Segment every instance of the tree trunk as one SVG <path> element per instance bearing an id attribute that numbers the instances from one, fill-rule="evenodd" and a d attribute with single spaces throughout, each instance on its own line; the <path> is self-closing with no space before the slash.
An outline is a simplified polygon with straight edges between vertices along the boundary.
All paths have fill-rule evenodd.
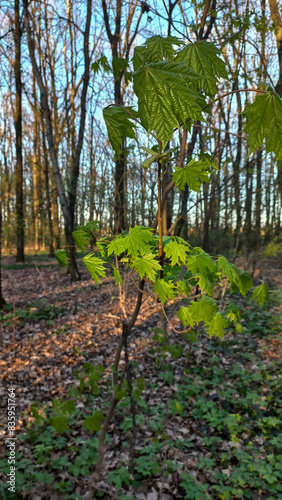
<path id="1" fill-rule="evenodd" d="M 45 137 L 44 132 L 42 129 L 43 157 L 44 155 L 44 172 L 45 186 L 46 208 L 48 222 L 49 232 L 49 256 L 52 257 L 54 256 L 54 249 L 53 242 L 54 238 L 53 229 L 52 217 L 51 204 L 49 186 L 49 171 L 48 156 Z"/>
<path id="2" fill-rule="evenodd" d="M 37 136 L 38 132 L 37 119 L 37 109 L 36 88 L 36 84 L 34 74 L 33 76 L 33 94 L 34 98 L 33 117 L 33 152 L 32 163 L 33 185 L 33 202 L 34 224 L 34 245 L 35 251 L 39 251 L 39 189 L 38 155 L 38 151 Z"/>
<path id="3" fill-rule="evenodd" d="M 256 192 L 255 215 L 255 223 L 256 243 L 256 247 L 259 248 L 261 243 L 261 198 L 262 184 L 261 180 L 262 162 L 262 151 L 260 148 L 257 152 L 256 163 Z"/>
<path id="4" fill-rule="evenodd" d="M 238 253 L 241 245 L 241 240 L 240 235 L 242 223 L 241 212 L 240 186 L 240 170 L 242 154 L 242 139 L 241 134 L 243 122 L 242 121 L 242 114 L 241 97 L 238 91 L 236 95 L 237 99 L 238 119 L 238 128 L 237 151 L 235 160 L 233 164 L 233 180 L 235 200 L 236 220 L 236 226 L 234 234 L 234 244 L 235 252 Z M 233 90 L 238 90 L 238 78 L 236 78 Z"/>
<path id="5" fill-rule="evenodd" d="M 72 233 L 75 229 L 75 211 L 76 203 L 77 185 L 79 174 L 80 159 L 84 136 L 86 112 L 86 99 L 90 76 L 89 38 L 92 8 L 92 0 L 87 0 L 87 7 L 86 24 L 84 34 L 84 67 L 83 82 L 80 105 L 80 119 L 77 143 L 72 155 L 70 170 L 70 183 L 68 196 L 66 194 L 56 152 L 52 122 L 46 87 L 43 81 L 42 75 L 36 61 L 34 41 L 32 37 L 29 18 L 28 1 L 23 0 L 25 20 L 26 24 L 27 38 L 30 56 L 33 69 L 40 91 L 42 108 L 46 126 L 46 132 L 50 156 L 59 197 L 65 224 L 65 235 L 66 245 L 69 256 L 71 279 L 73 281 L 80 279 L 80 275 L 75 258 L 75 246 Z"/>
<path id="6" fill-rule="evenodd" d="M 121 46 L 122 34 L 122 30 L 121 26 L 122 20 L 122 10 L 123 4 L 122 0 L 117 0 L 116 3 L 114 26 L 115 30 L 112 34 L 108 9 L 113 7 L 108 6 L 106 0 L 102 0 L 103 17 L 108 38 L 111 46 L 112 56 L 114 58 L 122 57 L 128 59 L 132 45 L 138 33 L 139 26 L 143 12 L 142 3 L 141 4 L 141 10 L 132 36 L 130 38 L 130 29 L 136 8 L 140 2 L 134 1 L 129 4 L 129 8 L 125 32 L 125 37 L 123 43 L 123 47 Z M 125 146 L 127 145 L 123 139 L 119 157 L 115 161 L 115 181 L 114 230 L 116 234 L 120 232 L 128 227 L 126 209 L 127 173 L 127 168 Z M 120 75 L 114 75 L 114 98 L 116 104 L 123 105 L 123 98 L 121 85 L 125 71 L 120 71 Z"/>
<path id="7" fill-rule="evenodd" d="M 25 259 L 24 254 L 24 220 L 23 197 L 23 171 L 22 148 L 22 91 L 21 68 L 21 43 L 22 33 L 20 17 L 20 11 L 19 0 L 15 0 L 14 8 L 15 12 L 15 29 L 14 33 L 15 49 L 15 57 L 14 68 L 16 92 L 15 115 L 14 119 L 16 136 L 16 222 L 17 244 L 17 249 L 16 262 L 24 262 Z"/>

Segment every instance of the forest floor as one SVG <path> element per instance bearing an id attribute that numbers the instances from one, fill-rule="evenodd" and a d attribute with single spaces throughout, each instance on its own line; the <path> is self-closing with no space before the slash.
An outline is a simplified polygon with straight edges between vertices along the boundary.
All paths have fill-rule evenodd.
<path id="1" fill-rule="evenodd" d="M 263 278 L 270 290 L 270 302 L 261 308 L 249 299 L 235 295 L 232 299 L 241 309 L 242 333 L 228 327 L 224 339 L 210 338 L 200 329 L 195 344 L 184 340 L 176 313 L 180 303 L 169 303 L 166 310 L 171 323 L 165 336 L 160 330 L 160 307 L 152 298 L 146 298 L 129 342 L 129 358 L 133 360 L 137 410 L 136 439 L 134 446 L 134 463 L 130 462 L 130 451 L 132 447 L 132 421 L 128 397 L 124 397 L 118 405 L 109 428 L 106 453 L 97 498 L 137 500 L 210 499 L 282 500 L 282 406 L 281 402 L 282 348 L 281 304 L 282 266 L 276 259 L 259 259 L 250 263 L 255 279 Z M 7 410 L 8 388 L 15 389 L 17 425 L 16 494 L 7 492 L 7 475 L 10 469 L 7 459 L 8 447 L 2 446 L 0 458 L 1 498 L 51 499 L 80 498 L 87 492 L 91 473 L 97 458 L 97 432 L 90 433 L 85 420 L 101 407 L 105 414 L 109 399 L 111 367 L 120 334 L 118 289 L 113 279 L 103 280 L 98 287 L 90 278 L 80 261 L 82 281 L 70 285 L 69 276 L 45 255 L 29 256 L 26 265 L 16 265 L 12 256 L 4 257 L 2 263 L 3 294 L 9 306 L 0 315 L 0 438 L 3 443 L 7 434 Z M 136 299 L 135 287 L 130 284 L 126 306 L 133 309 Z M 102 365 L 99 382 L 94 366 Z M 242 258 L 236 265 L 247 267 Z M 75 409 L 71 402 L 63 406 L 61 401 L 74 401 Z M 130 463 L 134 473 L 127 472 Z"/>

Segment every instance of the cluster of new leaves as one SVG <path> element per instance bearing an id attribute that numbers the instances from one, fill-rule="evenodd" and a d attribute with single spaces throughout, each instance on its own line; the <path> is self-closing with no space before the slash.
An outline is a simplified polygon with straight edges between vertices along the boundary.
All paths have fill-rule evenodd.
<path id="1" fill-rule="evenodd" d="M 172 160 L 173 149 L 167 151 L 164 146 L 172 139 L 175 129 L 182 127 L 189 128 L 195 120 L 204 120 L 203 112 L 208 111 L 207 98 L 214 99 L 219 79 L 228 77 L 219 49 L 212 43 L 201 41 L 184 45 L 179 38 L 154 36 L 135 49 L 133 60 L 134 71 L 132 75 L 133 85 L 138 104 L 138 110 L 119 106 L 108 106 L 103 113 L 110 141 L 117 156 L 125 138 L 135 139 L 137 124 L 153 136 L 156 143 L 151 149 L 143 148 L 149 156 L 143 163 L 145 170 L 155 162 L 162 163 Z M 142 280 L 146 280 L 153 294 L 163 303 L 183 293 L 189 298 L 192 287 L 196 286 L 200 293 L 199 299 L 186 307 L 181 308 L 178 315 L 184 326 L 191 328 L 200 323 L 204 323 L 210 335 L 223 336 L 224 328 L 231 322 L 237 322 L 239 315 L 229 307 L 224 314 L 220 311 L 213 297 L 215 285 L 227 281 L 233 289 L 244 295 L 252 288 L 252 282 L 247 272 L 240 272 L 222 256 L 213 258 L 198 247 L 193 249 L 185 241 L 177 237 L 163 237 L 163 244 L 165 261 L 163 266 L 158 258 L 159 248 L 158 236 L 151 229 L 136 226 L 111 240 L 106 237 L 97 242 L 98 253 L 90 252 L 83 260 L 93 279 L 98 283 L 100 278 L 106 278 L 106 267 L 112 266 L 116 283 L 122 286 L 123 280 L 117 267 L 112 263 L 114 254 L 125 265 L 136 272 Z M 258 98 L 245 111 L 247 122 L 245 130 L 249 135 L 250 152 L 254 151 L 266 141 L 267 152 L 273 151 L 278 159 L 282 159 L 282 100 L 270 89 Z M 202 152 L 198 158 L 193 158 L 184 168 L 175 168 L 172 178 L 180 191 L 188 185 L 191 190 L 198 191 L 202 182 L 208 182 L 210 175 L 217 166 L 208 154 Z M 74 234 L 74 240 L 80 249 L 85 250 L 96 226 L 87 225 L 79 228 Z M 267 289 L 263 283 L 253 292 L 253 296 L 261 305 L 267 298 Z M 113 60 L 113 70 L 116 77 L 126 70 L 129 61 Z M 67 257 L 60 253 L 57 257 L 61 264 L 67 265 Z M 95 71 L 106 62 L 101 59 Z"/>
<path id="2" fill-rule="evenodd" d="M 227 79 L 228 75 L 219 49 L 211 42 L 199 41 L 185 45 L 178 38 L 171 36 L 164 38 L 160 36 L 154 36 L 147 40 L 144 45 L 135 48 L 133 59 L 134 72 L 132 74 L 133 85 L 138 104 L 138 111 L 124 107 L 110 106 L 104 109 L 104 117 L 110 141 L 116 154 L 118 154 L 124 138 L 136 138 L 135 131 L 136 126 L 140 125 L 161 144 L 163 152 L 168 141 L 172 139 L 175 130 L 181 126 L 189 129 L 195 120 L 205 121 L 203 112 L 210 112 L 206 99 L 214 99 L 217 92 L 217 84 L 220 79 Z M 246 130 L 251 154 L 265 142 L 267 152 L 274 152 L 277 160 L 282 160 L 282 100 L 271 88 L 267 88 L 262 95 L 257 96 L 254 102 L 247 107 L 244 113 L 246 120 Z M 181 173 L 177 168 L 173 177 L 177 185 L 181 190 L 187 183 L 191 190 L 198 190 L 200 183 L 209 181 L 211 171 L 210 166 L 215 168 L 215 164 L 211 161 L 209 165 L 201 159 L 194 159 L 184 167 Z M 151 164 L 162 159 L 163 154 L 153 149 L 146 151 L 150 155 L 143 163 L 144 168 L 148 168 Z"/>
<path id="3" fill-rule="evenodd" d="M 205 324 L 210 335 L 223 336 L 225 328 L 232 322 L 237 324 L 239 317 L 238 311 L 228 308 L 224 314 L 219 309 L 214 297 L 215 285 L 222 286 L 223 282 L 228 282 L 233 290 L 245 295 L 253 286 L 249 274 L 244 271 L 240 273 L 234 264 L 230 263 L 224 256 L 213 258 L 199 247 L 192 249 L 188 243 L 179 237 L 163 237 L 163 244 L 165 261 L 162 268 L 158 258 L 159 239 L 153 230 L 138 225 L 112 239 L 105 237 L 97 241 L 97 252 L 90 252 L 83 259 L 86 266 L 94 280 L 98 283 L 100 278 L 106 278 L 106 268 L 112 267 L 115 280 L 118 285 L 123 285 L 123 278 L 112 256 L 116 256 L 125 267 L 135 271 L 139 278 L 147 281 L 152 294 L 164 304 L 168 300 L 184 294 L 189 298 L 192 288 L 196 286 L 199 293 L 198 300 L 179 310 L 178 316 L 184 326 L 192 328 L 201 323 Z M 88 227 L 96 228 L 96 222 L 78 228 L 73 237 L 81 249 L 87 247 L 86 240 L 89 242 L 94 236 Z M 253 298 L 261 304 L 267 300 L 267 289 L 264 282 L 253 291 Z"/>

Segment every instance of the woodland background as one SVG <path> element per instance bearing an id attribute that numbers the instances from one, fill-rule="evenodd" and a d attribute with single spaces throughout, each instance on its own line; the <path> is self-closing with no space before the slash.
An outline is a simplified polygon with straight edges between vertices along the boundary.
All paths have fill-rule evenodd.
<path id="1" fill-rule="evenodd" d="M 2 246 L 13 252 L 16 246 L 16 261 L 24 262 L 24 248 L 47 249 L 51 255 L 61 246 L 74 244 L 70 233 L 78 226 L 96 218 L 100 223 L 101 235 L 117 233 L 137 224 L 152 226 L 156 213 L 156 166 L 146 171 L 142 168 L 144 153 L 127 139 L 122 148 L 120 159 L 116 161 L 106 134 L 101 109 L 110 103 L 134 105 L 130 74 L 134 46 L 155 35 L 174 35 L 187 41 L 204 40 L 213 41 L 222 51 L 231 84 L 219 85 L 219 96 L 234 90 L 273 86 L 280 95 L 282 91 L 282 31 L 281 8 L 277 0 L 266 2 L 211 1 L 201 2 L 155 0 L 151 2 L 129 1 L 46 2 L 30 1 L 1 2 L 0 27 L 0 162 L 2 230 Z M 255 249 L 279 236 L 281 227 L 282 173 L 271 154 L 267 155 L 261 149 L 249 158 L 244 132 L 244 118 L 241 112 L 255 96 L 246 91 L 231 94 L 211 104 L 211 114 L 206 124 L 195 123 L 185 140 L 184 158 L 188 160 L 202 149 L 209 152 L 219 167 L 218 172 L 196 194 L 187 188 L 179 194 L 171 185 L 171 170 L 170 165 L 163 176 L 163 193 L 168 193 L 163 213 L 164 233 L 180 235 L 194 245 L 199 245 L 206 251 L 236 252 Z M 184 140 L 179 132 L 171 146 L 176 147 Z M 80 278 L 77 268 L 73 263 L 72 279 Z M 140 135 L 140 145 L 148 140 Z"/>

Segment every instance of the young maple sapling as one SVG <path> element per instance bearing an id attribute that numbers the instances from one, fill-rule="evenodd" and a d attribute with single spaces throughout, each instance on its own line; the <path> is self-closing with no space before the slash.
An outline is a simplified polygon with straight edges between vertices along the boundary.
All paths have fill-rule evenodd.
<path id="1" fill-rule="evenodd" d="M 222 255 L 213 257 L 198 247 L 192 248 L 188 242 L 177 236 L 162 236 L 162 210 L 164 202 L 161 185 L 163 168 L 169 162 L 178 162 L 174 167 L 172 184 L 182 191 L 187 184 L 189 189 L 198 192 L 203 181 L 207 183 L 218 167 L 209 153 L 202 151 L 183 166 L 183 160 L 173 147 L 166 150 L 167 143 L 172 140 L 176 129 L 182 128 L 189 131 L 194 121 L 205 121 L 203 113 L 209 113 L 209 104 L 237 91 L 232 91 L 216 98 L 218 80 L 229 78 L 219 50 L 214 43 L 203 41 L 185 44 L 179 38 L 154 36 L 135 49 L 133 60 L 134 71 L 132 75 L 133 86 L 139 109 L 112 104 L 106 107 L 103 112 L 110 142 L 117 158 L 124 138 L 137 139 L 135 130 L 140 129 L 142 135 L 147 134 L 152 145 L 142 148 L 146 154 L 142 166 L 147 170 L 157 163 L 158 208 L 156 229 L 137 225 L 112 238 L 107 236 L 97 240 L 97 251 L 86 254 L 83 260 L 92 277 L 98 284 L 100 278 L 106 278 L 106 266 L 112 268 L 114 279 L 122 292 L 125 278 L 131 279 L 138 291 L 134 310 L 129 320 L 123 304 L 120 312 L 121 333 L 113 367 L 113 394 L 107 413 L 100 425 L 101 432 L 99 438 L 98 459 L 87 498 L 94 498 L 103 461 L 105 436 L 116 405 L 129 392 L 132 413 L 134 418 L 134 399 L 132 395 L 132 382 L 127 350 L 129 336 L 138 316 L 144 293 L 148 293 L 164 305 L 167 300 L 175 299 L 181 295 L 190 297 L 192 286 L 197 285 L 201 292 L 198 299 L 180 308 L 177 314 L 184 327 L 192 331 L 199 323 L 203 323 L 209 335 L 215 335 L 222 338 L 226 327 L 232 323 L 237 325 L 241 313 L 228 308 L 223 312 L 214 298 L 214 287 L 224 281 L 230 285 L 232 291 L 237 291 L 244 296 L 254 286 L 248 273 L 239 270 Z M 260 94 L 244 111 L 250 154 L 265 143 L 267 152 L 273 152 L 278 160 L 282 160 L 282 100 L 271 88 L 255 91 Z M 97 229 L 97 222 L 90 222 L 73 233 L 76 244 L 84 252 Z M 253 292 L 253 298 L 261 304 L 268 299 L 267 288 L 263 282 Z M 125 349 L 126 373 L 119 373 L 119 365 L 122 349 Z M 62 251 L 56 254 L 60 264 L 67 265 L 66 253 Z M 126 270 L 121 272 L 119 261 Z M 182 155 L 186 144 L 179 149 Z M 242 90 L 253 92 L 253 88 Z"/>

